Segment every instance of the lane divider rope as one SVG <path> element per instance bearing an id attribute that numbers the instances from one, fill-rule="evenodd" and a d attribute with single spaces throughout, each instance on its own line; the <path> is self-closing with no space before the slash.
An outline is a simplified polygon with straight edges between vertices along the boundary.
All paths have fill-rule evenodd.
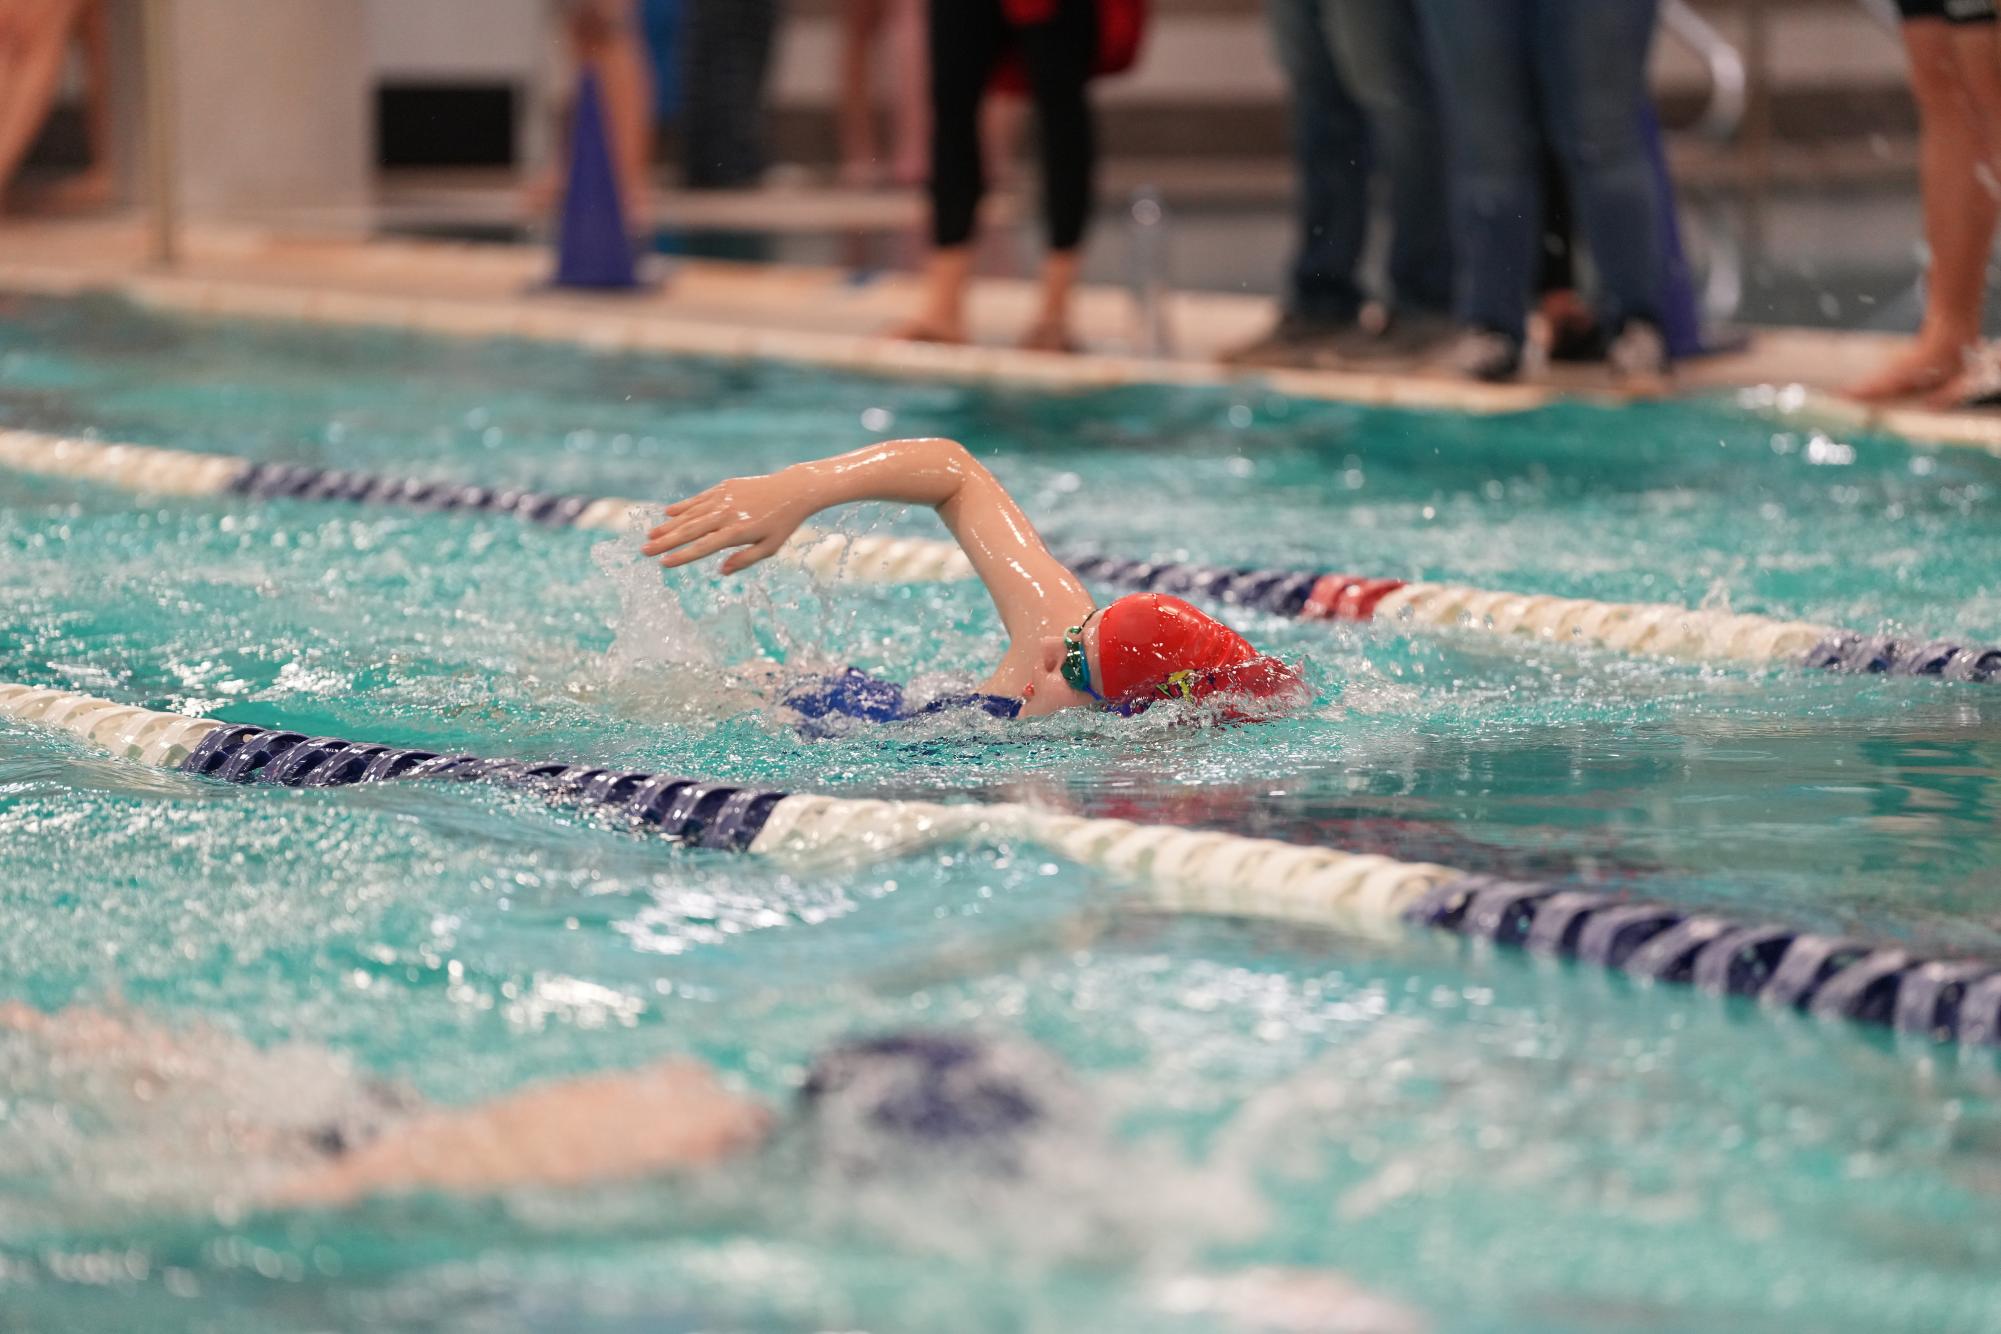
<path id="1" fill-rule="evenodd" d="M 1802 621 L 1666 604 L 1633 604 L 1495 591 L 1448 583 L 1415 582 L 1318 572 L 1222 568 L 1178 562 L 1140 562 L 1067 551 L 1061 555 L 1083 578 L 1122 588 L 1208 598 L 1285 617 L 1469 630 L 1691 661 L 1791 664 L 1813 670 L 1986 682 L 2001 678 L 2001 647 L 1863 634 Z M 617 530 L 646 502 L 433 482 L 292 464 L 254 463 L 225 456 L 0 430 L 0 464 L 25 472 L 87 479 L 160 495 L 242 495 L 500 513 L 545 525 Z M 803 530 L 789 546 L 786 557 L 823 577 L 875 582 L 918 582 L 972 578 L 971 565 L 956 544 L 928 539 L 834 535 Z"/>
<path id="2" fill-rule="evenodd" d="M 0 716 L 62 730 L 131 759 L 225 782 L 311 788 L 421 779 L 489 782 L 611 812 L 695 846 L 790 860 L 904 854 L 947 840 L 981 837 L 1030 841 L 1076 862 L 1148 884 L 1161 906 L 1177 912 L 1292 920 L 1378 934 L 1410 923 L 1720 995 L 1737 995 L 1816 1015 L 1893 1027 L 1906 1034 L 1972 1046 L 2001 1044 L 2001 966 L 1976 960 L 1923 958 L 1900 947 L 1741 921 L 1611 892 L 1492 878 L 1434 865 L 1224 833 L 1080 817 L 1019 805 L 868 800 L 782 792 L 647 773 L 560 763 L 536 764 L 348 741 L 137 708 L 72 692 L 0 683 Z"/>

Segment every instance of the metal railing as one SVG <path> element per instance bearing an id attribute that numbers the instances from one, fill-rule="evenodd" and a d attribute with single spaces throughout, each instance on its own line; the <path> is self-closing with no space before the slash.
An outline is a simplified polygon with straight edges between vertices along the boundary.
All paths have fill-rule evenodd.
<path id="1" fill-rule="evenodd" d="M 1697 124 L 1702 133 L 1720 143 L 1735 139 L 1743 124 L 1749 100 L 1749 82 L 1745 60 L 1737 48 L 1684 0 L 1669 0 L 1661 9 L 1662 31 L 1691 50 L 1703 61 L 1709 75 L 1710 97 Z"/>
<path id="2" fill-rule="evenodd" d="M 147 0 L 141 12 L 144 57 L 145 139 L 145 174 L 148 211 L 149 259 L 160 267 L 175 267 L 183 252 L 175 127 L 178 105 L 177 77 L 174 59 L 174 0 Z"/>

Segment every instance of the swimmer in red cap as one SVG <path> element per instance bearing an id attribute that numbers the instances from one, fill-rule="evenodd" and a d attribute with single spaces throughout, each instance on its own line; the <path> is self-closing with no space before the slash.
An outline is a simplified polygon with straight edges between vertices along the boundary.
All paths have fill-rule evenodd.
<path id="1" fill-rule="evenodd" d="M 1242 636 L 1180 598 L 1154 593 L 1130 594 L 1099 609 L 1075 574 L 1050 553 L 1026 515 L 991 473 L 960 444 L 940 439 L 891 441 L 764 475 L 731 479 L 666 507 L 667 519 L 651 531 L 642 551 L 674 569 L 730 549 L 721 572 L 734 574 L 773 555 L 813 514 L 838 505 L 869 500 L 924 504 L 936 510 L 993 598 L 1009 637 L 1008 649 L 977 695 L 948 702 L 1005 717 L 1044 715 L 1068 708 L 1097 708 L 1132 714 L 1164 699 L 1201 699 L 1220 693 L 1232 698 L 1224 716 L 1239 719 L 1276 710 L 1305 696 L 1298 672 L 1257 650 Z M 911 716 L 894 685 L 856 675 L 834 679 L 789 702 L 807 717 L 857 716 L 886 721 Z"/>

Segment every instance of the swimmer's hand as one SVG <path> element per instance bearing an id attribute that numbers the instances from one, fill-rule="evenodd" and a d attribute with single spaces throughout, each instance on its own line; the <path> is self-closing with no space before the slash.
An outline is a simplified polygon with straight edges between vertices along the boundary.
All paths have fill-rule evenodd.
<path id="1" fill-rule="evenodd" d="M 739 548 L 722 563 L 721 573 L 734 574 L 766 559 L 778 551 L 804 521 L 820 508 L 812 481 L 801 469 L 789 468 L 773 474 L 730 479 L 664 508 L 668 519 L 651 530 L 641 553 L 658 558 L 664 568 L 679 568 L 728 548 Z"/>
<path id="2" fill-rule="evenodd" d="M 1076 575 L 1050 553 L 1029 519 L 992 473 L 959 442 L 938 438 L 880 441 L 831 458 L 799 463 L 767 475 L 732 479 L 666 508 L 667 520 L 651 531 L 642 550 L 670 569 L 689 564 L 729 547 L 741 548 L 724 561 L 722 573 L 733 574 L 775 554 L 803 522 L 822 510 L 862 501 L 925 505 L 934 510 L 961 547 L 995 603 L 1010 639 L 1010 649 L 990 682 L 997 693 L 1015 693 L 1034 676 L 1049 641 L 1065 627 L 1081 623 L 1093 607 L 1092 599 Z"/>

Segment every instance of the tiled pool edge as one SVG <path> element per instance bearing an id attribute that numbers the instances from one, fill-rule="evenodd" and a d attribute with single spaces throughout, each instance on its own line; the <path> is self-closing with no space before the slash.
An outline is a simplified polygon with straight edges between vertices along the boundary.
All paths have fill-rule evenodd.
<path id="1" fill-rule="evenodd" d="M 618 306 L 619 299 L 524 293 L 511 298 L 384 294 L 338 288 L 57 265 L 0 262 L 0 288 L 61 297 L 110 290 L 151 308 L 240 318 L 405 330 L 442 336 L 522 338 L 611 351 L 780 360 L 876 374 L 997 381 L 1058 389 L 1085 389 L 1147 384 L 1202 386 L 1255 385 L 1303 399 L 1485 415 L 1526 411 L 1562 401 L 1604 402 L 1609 396 L 1544 385 L 1483 385 L 1424 376 L 1308 370 L 1275 370 L 1236 375 L 1206 361 L 1149 359 L 1105 354 L 1056 355 L 996 346 L 920 345 L 885 337 L 726 323 Z M 1902 406 L 1863 405 L 1805 386 L 1751 385 L 1744 390 L 1770 399 L 1781 419 L 1821 423 L 1833 429 L 1880 432 L 1920 445 L 1971 447 L 2001 455 L 2001 413 L 1945 412 Z M 1695 389 L 1696 396 L 1717 392 L 1713 386 Z"/>
<path id="2" fill-rule="evenodd" d="M 1273 371 L 1237 376 L 1206 362 L 1156 360 L 1099 354 L 1061 355 L 990 346 L 926 345 L 885 337 L 726 324 L 618 307 L 619 298 L 588 299 L 567 294 L 513 299 L 407 296 L 178 275 L 91 273 L 68 267 L 0 262 L 0 288 L 62 297 L 111 290 L 147 307 L 197 314 L 403 330 L 446 336 L 526 339 L 564 343 L 604 351 L 710 356 L 736 360 L 772 359 L 887 375 L 993 380 L 1059 389 L 1091 389 L 1143 384 L 1198 386 L 1258 385 L 1297 397 L 1370 405 L 1453 411 L 1485 415 L 1532 410 L 1555 399 L 1555 392 L 1536 386 L 1491 386 L 1398 375 L 1316 371 Z"/>

